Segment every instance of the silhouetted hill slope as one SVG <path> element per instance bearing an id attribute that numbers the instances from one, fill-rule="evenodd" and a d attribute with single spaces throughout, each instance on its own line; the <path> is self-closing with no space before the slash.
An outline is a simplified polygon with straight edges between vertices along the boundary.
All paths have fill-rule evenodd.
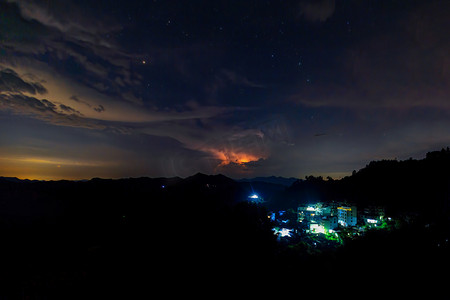
<path id="1" fill-rule="evenodd" d="M 173 199 L 177 199 L 180 205 L 194 206 L 198 204 L 207 205 L 215 204 L 220 205 L 232 205 L 246 199 L 243 190 L 237 182 L 223 175 L 206 175 L 201 173 L 197 173 L 180 181 L 167 189 Z"/>
<path id="2" fill-rule="evenodd" d="M 364 168 L 340 180 L 324 180 L 319 177 L 309 177 L 305 180 L 294 183 L 285 193 L 278 195 L 277 200 L 286 205 L 295 205 L 295 203 L 306 203 L 332 200 L 353 202 L 360 204 L 371 204 L 384 205 L 392 213 L 398 213 L 404 211 L 409 211 L 424 214 L 431 214 L 448 209 L 450 201 L 450 150 L 447 148 L 440 151 L 431 152 L 427 153 L 426 158 L 421 160 L 410 159 L 405 161 L 389 160 L 375 161 L 371 162 Z"/>
<path id="3" fill-rule="evenodd" d="M 184 179 L 178 178 L 133 178 L 116 180 L 95 178 L 88 181 L 32 181 L 0 179 L 0 233 L 2 240 L 0 251 L 0 290 L 10 283 L 37 282 L 46 286 L 53 284 L 51 278 L 60 278 L 59 271 L 70 275 L 69 284 L 76 285 L 80 292 L 93 286 L 98 290 L 109 290 L 118 286 L 142 288 L 155 277 L 192 276 L 189 272 L 194 269 L 196 274 L 225 274 L 243 264 L 248 268 L 263 268 L 262 259 L 270 259 L 274 251 L 275 239 L 265 209 L 240 200 L 246 199 L 245 192 L 238 183 L 222 175 L 207 176 L 201 173 Z M 202 280 L 213 279 L 206 275 Z M 61 283 L 55 283 L 61 289 Z"/>

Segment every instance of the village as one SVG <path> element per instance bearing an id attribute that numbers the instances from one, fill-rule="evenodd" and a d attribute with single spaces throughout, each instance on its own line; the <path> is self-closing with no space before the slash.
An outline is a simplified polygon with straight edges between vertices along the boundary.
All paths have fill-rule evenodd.
<path id="1" fill-rule="evenodd" d="M 268 216 L 274 224 L 273 230 L 279 242 L 293 244 L 300 242 L 305 242 L 316 247 L 335 247 L 341 245 L 344 240 L 356 238 L 363 235 L 369 230 L 390 228 L 394 223 L 391 217 L 386 216 L 384 207 L 372 205 L 361 207 L 354 204 L 342 202 L 317 202 L 317 203 L 297 206 L 297 209 L 280 210 L 275 212 L 269 212 Z"/>

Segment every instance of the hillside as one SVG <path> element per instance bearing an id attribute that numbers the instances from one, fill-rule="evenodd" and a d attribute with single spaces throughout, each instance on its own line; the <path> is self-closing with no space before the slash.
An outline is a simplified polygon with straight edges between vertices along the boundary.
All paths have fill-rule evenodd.
<path id="1" fill-rule="evenodd" d="M 444 270 L 448 265 L 448 196 L 450 177 L 450 149 L 441 151 L 431 152 L 422 160 L 386 160 L 369 163 L 366 167 L 341 180 L 326 180 L 312 176 L 297 181 L 288 188 L 277 184 L 257 182 L 237 182 L 222 175 L 207 175 L 199 173 L 186 178 L 132 178 L 115 180 L 95 178 L 87 181 L 32 181 L 13 178 L 0 178 L 0 233 L 2 237 L 0 283 L 2 289 L 11 288 L 23 289 L 34 284 L 34 291 L 66 290 L 78 286 L 72 299 L 83 298 L 87 291 L 103 291 L 112 286 L 130 291 L 143 289 L 154 278 L 177 278 L 179 282 L 196 282 L 226 285 L 228 281 L 239 282 L 257 276 L 271 280 L 274 273 L 280 281 L 284 273 L 297 282 L 312 283 L 325 269 L 332 273 L 345 268 L 347 276 L 354 276 L 354 272 L 342 263 L 349 261 L 364 261 L 355 272 L 365 272 L 367 268 L 379 270 L 376 277 L 392 267 L 393 262 L 405 270 L 411 270 L 410 260 L 432 273 L 438 261 Z M 421 215 L 422 219 L 390 232 L 375 232 L 345 245 L 333 253 L 320 251 L 310 244 L 301 243 L 290 245 L 277 242 L 272 230 L 273 224 L 264 205 L 269 204 L 271 209 L 296 208 L 297 204 L 332 200 L 354 202 L 358 204 L 379 204 L 385 206 L 389 215 Z M 270 200 L 261 206 L 245 201 L 250 193 L 257 192 Z M 193 273 L 201 275 L 194 279 Z"/>
<path id="2" fill-rule="evenodd" d="M 87 289 L 104 290 L 111 285 L 128 289 L 135 285 L 138 290 L 155 275 L 168 277 L 170 270 L 177 270 L 177 276 L 188 276 L 188 271 L 195 268 L 197 274 L 209 274 L 212 270 L 225 269 L 230 270 L 242 263 L 263 268 L 259 263 L 263 257 L 270 258 L 275 241 L 265 209 L 239 200 L 247 197 L 246 192 L 237 182 L 222 175 L 207 176 L 201 173 L 187 178 L 134 178 L 114 180 L 97 178 L 87 181 L 29 181 L 0 177 L 0 233 L 2 237 L 0 282 L 0 288 L 5 289 L 9 283 L 28 285 L 36 282 L 52 290 L 64 288 L 65 284 L 77 285 L 78 298 L 82 298 Z"/>
<path id="3" fill-rule="evenodd" d="M 424 159 L 419 160 L 411 159 L 403 161 L 391 160 L 372 161 L 358 172 L 354 171 L 352 175 L 339 180 L 324 180 L 320 177 L 309 176 L 303 181 L 297 181 L 283 193 L 277 195 L 277 202 L 281 205 L 287 207 L 293 207 L 300 203 L 312 203 L 320 201 L 346 201 L 364 205 L 368 204 L 383 205 L 390 213 L 397 214 L 405 211 L 429 215 L 448 210 L 450 203 L 450 148 L 439 151 L 429 152 Z"/>

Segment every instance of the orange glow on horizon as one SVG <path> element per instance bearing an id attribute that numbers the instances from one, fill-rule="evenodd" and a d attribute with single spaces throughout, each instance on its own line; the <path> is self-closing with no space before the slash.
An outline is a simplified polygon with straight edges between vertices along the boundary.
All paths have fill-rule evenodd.
<path id="1" fill-rule="evenodd" d="M 102 171 L 100 168 L 109 166 L 105 163 L 101 162 L 83 161 L 79 161 L 62 158 L 53 158 L 29 156 L 27 157 L 0 157 L 0 176 L 11 177 L 16 177 L 20 179 L 41 180 L 77 180 L 95 177 L 100 177 L 105 176 L 109 178 L 108 170 Z"/>

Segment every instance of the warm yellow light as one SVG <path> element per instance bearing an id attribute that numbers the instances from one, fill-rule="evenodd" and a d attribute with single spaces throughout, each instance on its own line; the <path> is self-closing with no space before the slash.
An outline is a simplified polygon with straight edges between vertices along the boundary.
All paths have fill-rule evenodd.
<path id="1" fill-rule="evenodd" d="M 239 163 L 248 163 L 249 161 L 250 160 L 244 159 L 240 159 Z"/>
<path id="2" fill-rule="evenodd" d="M 337 207 L 337 209 L 349 211 L 351 211 L 351 208 L 341 207 Z"/>

